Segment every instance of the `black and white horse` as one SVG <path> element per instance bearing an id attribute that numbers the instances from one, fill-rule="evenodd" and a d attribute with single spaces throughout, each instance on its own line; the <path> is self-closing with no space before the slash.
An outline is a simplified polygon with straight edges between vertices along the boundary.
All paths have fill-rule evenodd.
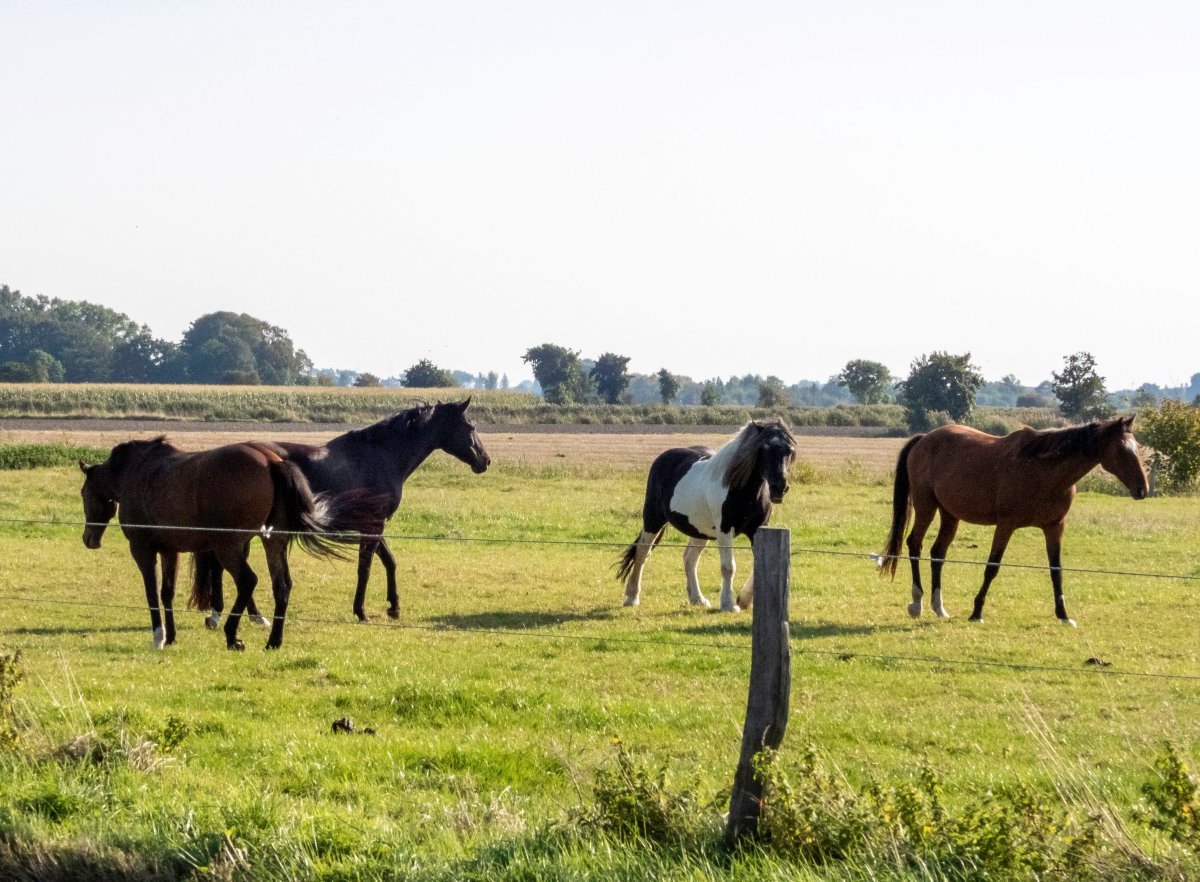
<path id="1" fill-rule="evenodd" d="M 788 472 L 797 455 L 794 438 L 782 419 L 751 421 L 717 451 L 707 447 L 672 448 L 659 455 L 650 468 L 643 511 L 643 530 L 637 541 L 627 548 L 618 565 L 618 579 L 626 579 L 625 606 L 634 606 L 640 603 L 642 570 L 653 547 L 660 542 L 668 523 L 690 538 L 683 555 L 689 601 L 694 605 L 710 606 L 700 589 L 696 568 L 701 553 L 709 540 L 716 540 L 720 549 L 722 582 L 720 608 L 726 612 L 749 608 L 753 597 L 753 574 L 734 603 L 732 584 L 736 568 L 733 555 L 733 537 L 744 534 L 752 541 L 757 530 L 769 521 L 772 503 L 780 503 L 788 490 Z"/>

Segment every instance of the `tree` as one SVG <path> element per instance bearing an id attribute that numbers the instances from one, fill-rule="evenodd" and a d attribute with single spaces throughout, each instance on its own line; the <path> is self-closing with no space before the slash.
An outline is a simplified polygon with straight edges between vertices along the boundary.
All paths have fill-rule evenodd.
<path id="1" fill-rule="evenodd" d="M 887 367 L 879 362 L 862 359 L 856 359 L 848 362 L 840 373 L 833 378 L 837 384 L 848 389 L 860 404 L 876 404 L 886 401 L 893 379 Z"/>
<path id="2" fill-rule="evenodd" d="M 630 358 L 607 352 L 601 355 L 590 371 L 590 376 L 601 398 L 608 404 L 617 404 L 622 394 L 629 385 L 630 377 L 627 368 Z"/>
<path id="3" fill-rule="evenodd" d="M 381 386 L 381 381 L 378 376 L 368 372 L 358 374 L 352 385 L 361 388 L 372 388 Z"/>
<path id="4" fill-rule="evenodd" d="M 721 390 L 714 381 L 706 381 L 702 388 L 700 400 L 702 405 L 707 406 L 715 406 L 719 404 L 721 400 Z"/>
<path id="5" fill-rule="evenodd" d="M 923 431 L 932 425 L 932 414 L 942 410 L 956 421 L 960 421 L 970 413 L 974 406 L 976 394 L 983 383 L 983 377 L 970 362 L 970 352 L 959 356 L 937 351 L 914 360 L 908 378 L 898 383 L 901 402 L 905 408 L 910 431 Z"/>
<path id="6" fill-rule="evenodd" d="M 545 401 L 554 404 L 563 404 L 585 401 L 588 396 L 588 379 L 583 373 L 579 358 L 579 353 L 554 344 L 546 343 L 539 346 L 528 349 L 522 357 L 523 362 L 531 365 L 534 377 L 542 388 Z"/>
<path id="7" fill-rule="evenodd" d="M 680 391 L 681 385 L 679 378 L 673 374 L 664 367 L 657 374 L 660 399 L 664 405 L 668 405 L 673 401 Z"/>
<path id="8" fill-rule="evenodd" d="M 1052 372 L 1054 394 L 1058 399 L 1060 412 L 1069 419 L 1083 421 L 1108 418 L 1115 410 L 1107 401 L 1104 380 L 1096 371 L 1094 358 L 1090 353 L 1083 351 L 1064 357 L 1065 365 L 1062 373 Z"/>
<path id="9" fill-rule="evenodd" d="M 757 397 L 757 407 L 774 409 L 789 406 L 790 398 L 781 378 L 770 376 L 758 384 Z"/>
<path id="10" fill-rule="evenodd" d="M 302 350 L 297 350 L 285 330 L 249 315 L 222 311 L 207 314 L 197 318 L 183 335 L 180 350 L 186 364 L 189 379 L 194 382 L 227 383 L 229 377 L 255 375 L 264 383 L 270 385 L 292 385 L 312 370 L 312 362 Z"/>
<path id="11" fill-rule="evenodd" d="M 1141 411 L 1137 436 L 1154 450 L 1151 461 L 1154 474 L 1161 477 L 1168 488 L 1175 490 L 1185 489 L 1194 483 L 1200 474 L 1200 407 L 1173 400 L 1166 400 L 1158 408 Z"/>
<path id="12" fill-rule="evenodd" d="M 440 388 L 457 387 L 458 385 L 451 371 L 437 367 L 429 359 L 422 359 L 405 371 L 403 385 L 410 388 Z"/>

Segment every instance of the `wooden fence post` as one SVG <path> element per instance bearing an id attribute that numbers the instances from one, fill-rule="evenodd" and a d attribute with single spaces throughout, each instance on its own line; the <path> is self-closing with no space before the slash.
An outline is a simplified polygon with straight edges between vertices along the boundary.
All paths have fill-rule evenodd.
<path id="1" fill-rule="evenodd" d="M 763 783 L 753 770 L 754 757 L 765 748 L 777 749 L 783 740 L 789 712 L 791 675 L 788 612 L 790 561 L 790 533 L 787 529 L 763 528 L 755 534 L 753 571 L 754 589 L 750 683 L 740 760 L 735 775 L 725 836 L 727 845 L 734 846 L 743 836 L 755 834 L 761 810 Z"/>

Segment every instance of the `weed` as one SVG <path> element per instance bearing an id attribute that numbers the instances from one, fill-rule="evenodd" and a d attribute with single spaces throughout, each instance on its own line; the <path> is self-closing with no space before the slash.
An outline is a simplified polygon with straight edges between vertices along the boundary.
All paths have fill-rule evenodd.
<path id="1" fill-rule="evenodd" d="M 1142 792 L 1148 805 L 1138 807 L 1138 816 L 1150 827 L 1164 832 L 1174 841 L 1200 853 L 1200 784 L 1171 744 L 1167 743 L 1154 762 L 1154 768 L 1158 775 L 1156 779 L 1143 785 Z"/>
<path id="2" fill-rule="evenodd" d="M 20 654 L 19 651 L 11 655 L 0 655 L 0 750 L 12 750 L 17 746 L 18 738 L 15 715 L 12 699 L 13 692 L 21 679 L 19 667 Z"/>

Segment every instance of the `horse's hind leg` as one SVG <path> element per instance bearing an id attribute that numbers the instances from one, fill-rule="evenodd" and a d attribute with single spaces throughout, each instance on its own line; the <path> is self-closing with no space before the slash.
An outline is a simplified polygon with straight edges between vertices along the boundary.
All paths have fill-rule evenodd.
<path id="1" fill-rule="evenodd" d="M 956 534 L 959 524 L 959 520 L 951 515 L 943 508 L 940 513 L 940 520 L 938 533 L 931 548 L 931 592 L 930 609 L 940 618 L 950 618 L 944 607 L 942 601 L 942 593 L 941 576 L 946 554 Z"/>
<path id="2" fill-rule="evenodd" d="M 914 522 L 906 541 L 912 576 L 912 601 L 908 607 L 909 614 L 915 618 L 921 616 L 923 592 L 919 563 L 924 539 L 937 508 L 932 504 L 917 505 L 914 498 Z"/>
<path id="3" fill-rule="evenodd" d="M 161 597 L 163 608 L 165 631 L 165 645 L 173 645 L 176 641 L 176 629 L 173 606 L 175 592 L 178 563 L 178 552 L 170 551 L 162 551 L 161 556 L 162 564 Z"/>
<path id="4" fill-rule="evenodd" d="M 376 549 L 376 554 L 384 568 L 387 581 L 387 593 L 388 605 L 387 614 L 389 618 L 398 619 L 400 614 L 398 599 L 398 594 L 396 572 L 396 560 L 385 540 L 381 539 Z"/>
<path id="5" fill-rule="evenodd" d="M 649 555 L 662 533 L 664 527 L 654 532 L 644 529 L 632 547 L 633 556 L 626 581 L 624 606 L 636 606 L 640 604 L 641 582 L 643 570 Z"/>
<path id="6" fill-rule="evenodd" d="M 1065 521 L 1061 521 L 1043 528 L 1045 538 L 1051 578 L 1054 593 L 1055 611 L 1056 616 L 1061 623 L 1072 627 L 1076 627 L 1076 622 L 1068 616 L 1065 606 L 1062 584 L 1061 551 L 1061 544 L 1065 529 Z"/>
<path id="7" fill-rule="evenodd" d="M 982 585 L 974 600 L 974 606 L 970 621 L 982 621 L 982 612 L 990 585 L 998 573 L 1003 555 L 1015 527 L 1005 524 L 1001 524 L 996 527 Z"/>
<path id="8" fill-rule="evenodd" d="M 233 650 L 244 650 L 244 643 L 236 637 L 241 617 L 251 599 L 258 580 L 257 576 L 251 570 L 240 546 L 235 548 L 224 550 L 217 555 L 222 566 L 230 572 L 237 587 L 237 596 L 230 610 L 224 628 L 227 641 L 227 648 Z"/>
<path id="9" fill-rule="evenodd" d="M 292 583 L 287 558 L 287 540 L 272 539 L 264 542 L 271 579 L 275 606 L 271 629 L 266 649 L 278 649 L 282 646 L 283 629 Z"/>
<path id="10" fill-rule="evenodd" d="M 702 552 L 706 545 L 708 540 L 704 539 L 691 538 L 688 543 L 683 553 L 683 563 L 689 601 L 692 605 L 710 607 L 710 602 L 701 592 L 697 572 L 698 562 Z"/>

